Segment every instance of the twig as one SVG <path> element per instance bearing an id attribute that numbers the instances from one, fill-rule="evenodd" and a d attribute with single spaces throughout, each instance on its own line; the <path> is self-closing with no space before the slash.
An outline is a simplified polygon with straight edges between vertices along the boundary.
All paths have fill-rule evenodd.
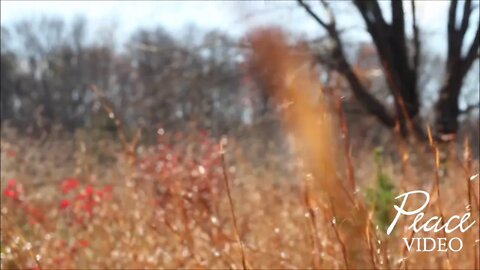
<path id="1" fill-rule="evenodd" d="M 311 229 L 312 251 L 312 268 L 314 269 L 318 269 L 319 267 L 318 259 L 320 254 L 319 246 L 318 241 L 318 230 L 316 224 L 316 217 L 314 209 L 312 200 L 313 200 L 310 195 L 309 184 L 306 182 L 310 179 L 305 179 L 304 184 L 304 192 L 303 197 L 305 205 L 309 214 L 310 225 Z"/>
<path id="2" fill-rule="evenodd" d="M 241 240 L 238 229 L 236 216 L 235 214 L 233 200 L 231 194 L 229 182 L 228 175 L 226 167 L 225 155 L 224 146 L 224 142 L 220 142 L 220 152 L 222 168 L 224 179 L 225 184 L 227 192 L 231 214 L 233 221 L 234 232 L 237 239 L 237 241 L 240 246 L 242 261 L 243 270 L 244 269 L 248 269 L 246 257 L 243 243 Z"/>
<path id="3" fill-rule="evenodd" d="M 335 213 L 335 209 L 330 197 L 329 195 L 329 199 L 331 211 L 331 215 L 330 222 L 335 233 L 337 239 L 340 244 L 344 261 L 346 269 L 350 269 L 350 268 L 347 256 L 347 250 L 344 242 L 341 237 L 337 227 L 337 223 L 335 218 L 336 214 Z"/>
<path id="4" fill-rule="evenodd" d="M 126 130 L 124 122 L 118 115 L 115 111 L 114 105 L 108 100 L 103 92 L 94 85 L 93 84 L 90 88 L 93 93 L 98 97 L 103 109 L 107 113 L 109 118 L 113 120 L 118 132 L 126 154 L 129 165 L 135 164 L 136 160 L 136 150 L 140 141 L 142 134 L 142 129 L 138 128 L 135 133 L 131 140 L 129 141 L 126 134 Z"/>
<path id="5" fill-rule="evenodd" d="M 431 191 L 430 194 L 434 194 L 432 193 L 435 192 L 436 198 L 437 200 L 435 204 L 438 212 L 441 218 L 441 222 L 442 228 L 444 225 L 444 220 L 445 220 L 442 208 L 440 194 L 440 176 L 439 172 L 440 168 L 440 155 L 439 150 L 433 138 L 431 131 L 430 126 L 427 126 L 427 133 L 431 148 L 435 156 L 435 181 Z M 444 253 L 446 253 L 446 257 L 447 265 L 448 269 L 451 269 L 451 265 L 449 253 L 448 251 Z M 443 237 L 448 239 L 445 231 L 443 229 Z"/>
<path id="6" fill-rule="evenodd" d="M 369 224 L 367 224 L 366 229 L 367 243 L 369 248 L 370 254 L 370 260 L 373 266 L 373 269 L 378 269 L 375 262 L 375 249 L 374 251 L 372 240 L 370 236 L 370 227 L 372 227 L 373 226 L 372 217 L 374 213 L 373 210 L 372 212 L 368 214 L 368 216 Z"/>
<path id="7" fill-rule="evenodd" d="M 338 100 L 337 98 L 337 111 L 339 115 L 340 120 L 341 132 L 343 139 L 345 151 L 345 153 L 347 160 L 347 170 L 350 187 L 354 194 L 356 193 L 356 182 L 354 172 L 351 152 L 351 148 L 349 136 L 349 131 L 348 127 L 343 110 L 342 101 L 340 97 Z"/>
<path id="8" fill-rule="evenodd" d="M 472 168 L 471 155 L 470 146 L 468 137 L 466 137 L 464 143 L 464 149 L 465 169 L 467 189 L 468 198 L 467 203 L 468 203 L 467 210 L 470 213 L 472 213 L 473 204 L 472 203 L 472 198 L 471 179 L 470 181 L 471 173 L 471 166 Z M 478 269 L 477 264 L 478 266 L 478 259 L 477 254 L 476 254 L 478 249 L 476 245 L 474 243 L 473 248 L 473 255 L 474 259 L 473 263 L 474 269 Z M 475 234 L 472 233 L 473 242 L 475 242 Z"/>

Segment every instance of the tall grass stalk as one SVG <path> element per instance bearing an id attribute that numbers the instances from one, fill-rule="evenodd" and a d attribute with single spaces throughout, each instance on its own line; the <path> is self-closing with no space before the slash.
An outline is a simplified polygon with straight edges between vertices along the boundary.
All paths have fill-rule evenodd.
<path id="1" fill-rule="evenodd" d="M 239 233 L 233 200 L 231 194 L 228 174 L 226 162 L 225 157 L 225 142 L 221 141 L 220 144 L 220 154 L 222 167 L 223 177 L 227 193 L 229 204 L 231 216 L 233 221 L 233 225 L 234 233 L 240 248 L 243 269 L 248 269 L 247 264 L 248 266 L 245 252 L 244 245 L 242 241 Z"/>

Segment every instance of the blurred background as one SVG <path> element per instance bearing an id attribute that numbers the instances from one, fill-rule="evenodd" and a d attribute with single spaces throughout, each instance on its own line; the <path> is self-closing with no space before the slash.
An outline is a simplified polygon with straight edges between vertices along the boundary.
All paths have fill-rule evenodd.
<path id="1" fill-rule="evenodd" d="M 101 110 L 99 102 L 88 88 L 93 84 L 100 88 L 116 107 L 128 126 L 141 126 L 147 129 L 146 135 L 153 134 L 160 128 L 183 130 L 193 127 L 207 129 L 216 135 L 235 134 L 246 136 L 243 132 L 272 133 L 267 130 L 275 127 L 276 118 L 267 96 L 248 67 L 249 45 L 244 39 L 250 28 L 273 25 L 284 28 L 293 36 L 306 41 L 314 55 L 318 55 L 319 75 L 326 87 L 334 87 L 336 93 L 344 97 L 344 106 L 354 138 L 360 140 L 359 145 L 388 142 L 391 126 L 383 124 L 367 109 L 370 105 L 357 99 L 351 88 L 351 81 L 330 62 L 335 42 L 325 29 L 297 2 L 255 1 L 251 2 L 151 1 L 130 2 L 126 1 L 50 1 L 2 1 L 1 26 L 1 64 L 2 124 L 18 128 L 24 134 L 50 130 L 55 126 L 69 132 L 83 128 L 106 129 L 112 124 Z M 449 41 L 448 24 L 449 1 L 421 1 L 416 4 L 416 20 L 420 45 L 414 91 L 418 97 L 416 112 L 410 116 L 433 124 L 436 116 L 435 106 L 449 70 L 447 66 Z M 394 113 L 396 102 L 380 63 L 375 43 L 362 15 L 352 2 L 330 2 L 345 57 L 368 93 L 382 103 L 385 110 Z M 459 104 L 454 117 L 459 119 L 459 132 L 468 132 L 472 138 L 478 138 L 478 60 L 470 64 L 460 84 L 459 94 L 453 98 Z M 478 17 L 475 0 L 473 11 L 469 13 L 470 25 L 462 38 L 462 52 L 466 55 L 469 45 L 473 44 Z M 309 3 L 313 11 L 328 19 L 329 15 L 319 3 Z M 407 26 L 412 23 L 412 10 L 405 1 L 404 19 Z M 391 20 L 389 3 L 380 1 L 380 5 L 386 21 Z M 407 43 L 412 44 L 414 37 L 412 27 L 404 27 Z M 460 1 L 456 20 L 460 23 L 463 13 Z M 456 133 L 456 128 L 445 133 Z"/>

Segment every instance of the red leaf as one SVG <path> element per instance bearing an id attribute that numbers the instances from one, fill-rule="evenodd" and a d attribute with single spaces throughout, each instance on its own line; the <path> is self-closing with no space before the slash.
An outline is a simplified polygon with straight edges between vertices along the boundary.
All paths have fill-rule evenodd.
<path id="1" fill-rule="evenodd" d="M 62 183 L 61 188 L 63 193 L 66 194 L 70 192 L 72 190 L 78 187 L 79 183 L 79 182 L 77 179 L 73 178 L 66 178 Z"/>
<path id="2" fill-rule="evenodd" d="M 61 209 L 65 209 L 69 207 L 70 205 L 70 201 L 65 199 L 60 202 L 60 207 Z"/>

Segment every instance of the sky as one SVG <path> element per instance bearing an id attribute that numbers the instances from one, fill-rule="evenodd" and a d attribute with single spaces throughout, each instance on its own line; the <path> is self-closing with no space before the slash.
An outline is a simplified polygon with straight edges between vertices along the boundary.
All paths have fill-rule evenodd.
<path id="1" fill-rule="evenodd" d="M 122 33 L 129 33 L 141 26 L 150 26 L 161 25 L 173 33 L 180 31 L 192 23 L 201 29 L 217 29 L 226 31 L 234 35 L 242 35 L 252 21 L 281 24 L 288 22 L 297 21 L 305 15 L 294 2 L 282 2 L 256 1 L 247 3 L 216 1 L 83 1 L 1 1 L 1 24 L 8 24 L 24 18 L 40 17 L 44 15 L 55 16 L 71 19 L 78 15 L 84 15 L 91 24 L 108 24 L 115 23 Z M 317 27 L 312 20 L 301 26 L 312 29 Z M 284 25 L 289 29 L 293 25 Z"/>
<path id="2" fill-rule="evenodd" d="M 114 36 L 121 44 L 129 38 L 134 31 L 141 27 L 153 28 L 160 25 L 174 36 L 182 36 L 189 26 L 194 26 L 202 31 L 217 29 L 236 37 L 241 37 L 253 27 L 263 25 L 277 25 L 296 35 L 304 36 L 310 39 L 321 37 L 324 33 L 323 29 L 294 1 L 268 1 L 264 0 L 250 1 L 99 1 L 25 1 L 1 0 L 1 24 L 7 26 L 11 25 L 23 19 L 37 19 L 45 16 L 50 17 L 60 17 L 70 21 L 79 16 L 85 17 L 87 21 L 89 30 L 93 31 L 106 27 L 110 27 L 116 30 Z M 421 33 L 425 37 L 422 44 L 431 51 L 442 55 L 446 55 L 446 32 L 449 1 L 441 0 L 416 1 L 417 11 L 417 19 Z M 361 23 L 362 20 L 358 12 L 349 1 L 331 1 L 336 13 L 338 28 L 343 29 L 348 29 L 342 37 L 348 42 L 365 41 L 370 43 L 371 40 Z M 411 20 L 411 14 L 410 1 L 405 1 L 404 5 L 405 17 L 408 25 Z M 310 1 L 310 5 L 323 17 L 321 6 L 318 1 Z M 385 18 L 389 20 L 389 1 L 380 1 L 381 6 L 385 8 Z M 473 39 L 473 26 L 471 31 L 467 33 L 468 39 Z M 478 15 L 475 16 L 474 22 L 478 22 Z M 407 31 L 411 32 L 411 27 L 406 27 Z"/>
<path id="3" fill-rule="evenodd" d="M 245 1 L 241 2 L 227 1 L 7 1 L 1 0 L 1 25 L 7 25 L 22 19 L 49 16 L 59 16 L 69 20 L 79 15 L 84 15 L 91 24 L 96 25 L 115 24 L 122 34 L 128 35 L 140 26 L 146 27 L 150 26 L 161 25 L 173 33 L 180 31 L 189 25 L 195 25 L 201 29 L 216 29 L 223 30 L 237 36 L 244 34 L 251 26 L 270 24 L 280 25 L 293 32 L 302 32 L 312 36 L 320 32 L 319 26 L 293 1 Z M 417 4 L 420 24 L 434 29 L 438 22 L 445 18 L 448 5 L 448 1 L 422 1 Z M 319 6 L 317 1 L 313 1 L 310 5 Z M 350 15 L 352 10 L 346 10 L 345 14 Z M 344 21 L 349 21 L 350 16 L 346 16 Z M 407 14 L 410 8 L 405 8 Z"/>

